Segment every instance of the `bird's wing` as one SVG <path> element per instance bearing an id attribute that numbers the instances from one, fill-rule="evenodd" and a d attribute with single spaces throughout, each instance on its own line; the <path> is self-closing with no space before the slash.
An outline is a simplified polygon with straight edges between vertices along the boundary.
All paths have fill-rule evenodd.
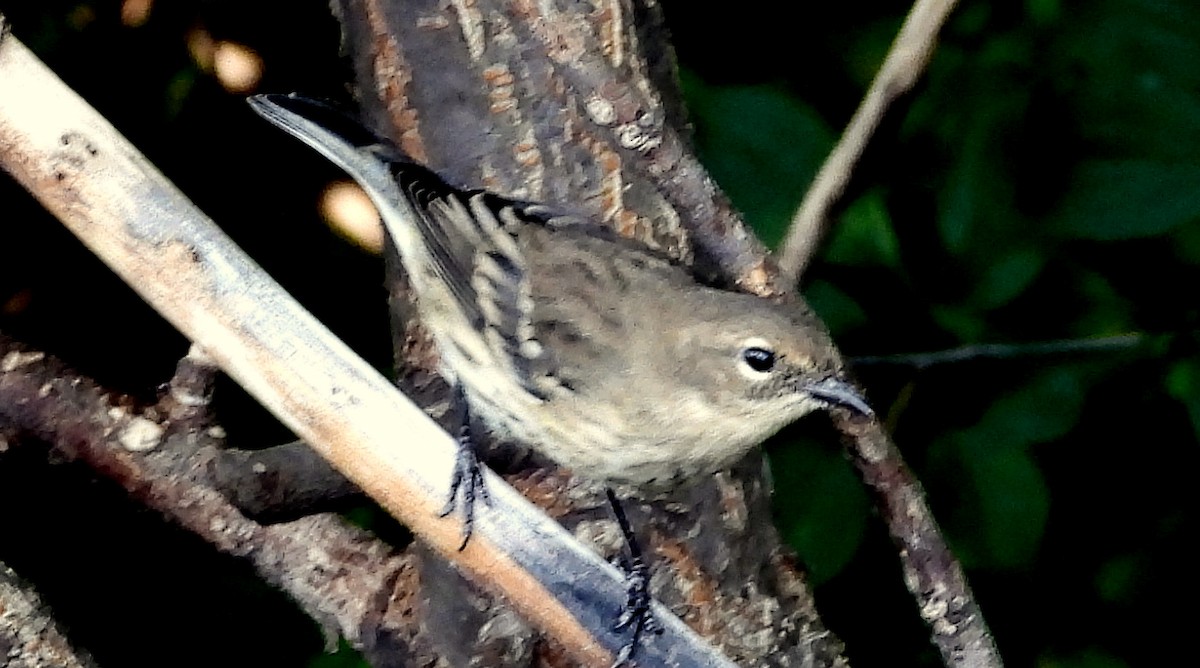
<path id="1" fill-rule="evenodd" d="M 349 117 L 320 102 L 296 96 L 264 95 L 249 98 L 252 108 L 266 119 L 308 144 L 347 172 L 365 189 L 375 204 L 420 295 L 428 301 L 437 301 L 431 292 L 444 288 L 462 320 L 486 345 L 496 363 L 507 367 L 527 391 L 542 399 L 556 386 L 550 361 L 531 324 L 533 307 L 526 259 L 517 240 L 522 227 L 529 225 L 552 227 L 585 225 L 580 219 L 559 214 L 545 206 L 506 198 L 482 191 L 463 191 L 448 184 L 431 170 L 417 164 Z"/>
<path id="2" fill-rule="evenodd" d="M 425 178 L 414 179 L 411 170 L 404 168 L 398 174 L 398 179 L 418 202 L 416 208 L 424 214 L 422 234 L 427 236 L 433 265 L 445 281 L 453 285 L 453 291 L 463 311 L 472 313 L 474 326 L 495 354 L 494 359 L 518 379 L 526 391 L 544 401 L 557 386 L 551 361 L 532 324 L 535 307 L 527 258 L 519 242 L 521 228 L 531 225 L 545 225 L 556 216 L 543 207 L 482 192 L 460 193 L 451 189 L 436 195 Z"/>

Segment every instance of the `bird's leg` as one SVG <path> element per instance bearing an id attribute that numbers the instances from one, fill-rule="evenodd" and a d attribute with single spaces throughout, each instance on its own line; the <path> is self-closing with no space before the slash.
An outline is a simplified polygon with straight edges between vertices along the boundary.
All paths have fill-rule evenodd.
<path id="1" fill-rule="evenodd" d="M 457 442 L 458 448 L 447 501 L 439 513 L 442 518 L 460 508 L 463 516 L 462 542 L 458 550 L 464 549 L 469 541 L 473 530 L 475 501 L 481 499 L 490 506 L 490 500 L 483 475 L 482 467 L 477 456 L 472 436 L 472 422 L 470 409 L 460 385 L 455 385 L 452 399 L 459 414 L 459 422 Z M 461 490 L 461 507 L 458 499 Z"/>
<path id="2" fill-rule="evenodd" d="M 614 627 L 616 631 L 631 629 L 631 638 L 619 651 L 613 666 L 619 666 L 629 661 L 645 632 L 658 634 L 662 632 L 662 628 L 655 619 L 651 607 L 652 598 L 649 589 L 649 569 L 623 509 L 611 488 L 606 488 L 607 497 L 624 538 L 629 557 L 621 557 L 621 567 L 625 574 L 627 591 L 626 602 Z"/>

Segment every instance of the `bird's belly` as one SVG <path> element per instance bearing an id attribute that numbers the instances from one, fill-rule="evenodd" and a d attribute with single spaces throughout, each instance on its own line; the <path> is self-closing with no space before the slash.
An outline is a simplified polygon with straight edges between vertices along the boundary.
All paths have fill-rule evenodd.
<path id="1" fill-rule="evenodd" d="M 653 487 L 675 487 L 688 480 L 726 468 L 748 451 L 754 443 L 731 445 L 727 439 L 714 438 L 710 435 L 674 433 L 664 440 L 648 441 L 629 425 L 618 420 L 596 420 L 593 414 L 573 412 L 568 406 L 543 404 L 529 407 L 519 419 L 506 410 L 512 402 L 494 401 L 493 397 L 476 395 L 471 402 L 485 408 L 478 413 L 497 435 L 525 444 L 582 478 L 604 483 L 623 483 Z"/>
<path id="2" fill-rule="evenodd" d="M 487 372 L 482 365 L 458 358 L 467 352 L 456 346 L 439 346 L 447 365 L 462 386 L 473 414 L 498 436 L 528 446 L 582 478 L 596 481 L 663 487 L 675 486 L 683 481 L 728 467 L 769 434 L 760 425 L 736 415 L 714 420 L 711 411 L 689 410 L 691 404 L 681 403 L 684 409 L 640 411 L 635 409 L 639 402 L 625 395 L 620 402 L 611 397 L 561 393 L 544 400 L 535 397 L 506 372 Z M 477 363 L 484 353 L 475 351 Z"/>

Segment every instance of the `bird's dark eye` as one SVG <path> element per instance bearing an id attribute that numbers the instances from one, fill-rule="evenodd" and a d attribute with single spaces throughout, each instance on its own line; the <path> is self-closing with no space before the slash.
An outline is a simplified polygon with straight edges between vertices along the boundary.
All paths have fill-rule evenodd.
<path id="1" fill-rule="evenodd" d="M 744 360 L 750 368 L 757 372 L 764 373 L 771 371 L 776 362 L 776 354 L 769 350 L 759 347 L 749 347 L 744 350 L 742 354 Z"/>

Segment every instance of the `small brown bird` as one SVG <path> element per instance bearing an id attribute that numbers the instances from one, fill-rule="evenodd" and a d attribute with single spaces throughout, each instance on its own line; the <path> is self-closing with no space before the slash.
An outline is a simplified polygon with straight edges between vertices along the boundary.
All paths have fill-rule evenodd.
<path id="1" fill-rule="evenodd" d="M 349 173 L 371 196 L 410 276 L 422 321 L 435 340 L 441 359 L 441 372 L 462 395 L 471 413 L 498 435 L 522 442 L 581 476 L 604 482 L 625 482 L 645 486 L 670 486 L 725 468 L 779 429 L 813 410 L 836 405 L 870 415 L 870 408 L 843 376 L 841 362 L 822 324 L 806 310 L 704 285 L 683 266 L 596 223 L 538 204 L 454 188 L 368 131 L 320 103 L 292 96 L 255 96 L 249 102 L 260 115 L 310 145 Z M 448 511 L 463 486 L 467 534 L 475 490 L 481 480 L 465 430 L 462 464 L 456 471 Z M 645 620 L 625 621 L 635 625 L 635 642 Z M 649 603 L 643 581 L 640 594 Z"/>

